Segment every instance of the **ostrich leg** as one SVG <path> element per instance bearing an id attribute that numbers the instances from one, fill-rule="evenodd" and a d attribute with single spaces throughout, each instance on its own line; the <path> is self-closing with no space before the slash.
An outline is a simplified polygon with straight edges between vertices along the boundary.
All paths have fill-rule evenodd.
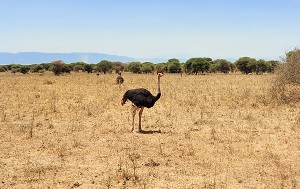
<path id="1" fill-rule="evenodd" d="M 131 132 L 134 132 L 134 120 L 136 112 L 138 108 L 139 107 L 137 107 L 133 105 L 132 108 L 132 114 L 133 118 L 132 123 L 132 127 Z"/>
<path id="2" fill-rule="evenodd" d="M 141 119 L 144 107 L 142 106 L 139 112 L 139 121 L 138 132 L 142 132 L 141 123 Z"/>

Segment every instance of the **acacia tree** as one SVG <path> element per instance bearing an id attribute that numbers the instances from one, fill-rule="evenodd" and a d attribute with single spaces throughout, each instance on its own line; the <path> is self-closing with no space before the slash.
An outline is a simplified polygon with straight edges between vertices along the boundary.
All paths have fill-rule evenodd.
<path id="1" fill-rule="evenodd" d="M 231 69 L 231 62 L 228 61 L 224 59 L 218 59 L 214 61 L 213 60 L 213 64 L 211 64 L 210 68 L 214 67 L 216 72 L 217 71 L 224 73 L 229 73 L 229 72 Z"/>
<path id="2" fill-rule="evenodd" d="M 156 63 L 155 69 L 160 72 L 167 72 L 168 71 L 167 67 L 167 63 L 158 63 L 157 65 Z"/>
<path id="3" fill-rule="evenodd" d="M 112 62 L 113 66 L 113 68 L 111 69 L 115 70 L 116 73 L 120 72 L 118 71 L 123 71 L 126 65 L 122 62 L 116 61 L 118 62 Z"/>
<path id="4" fill-rule="evenodd" d="M 187 60 L 184 65 L 185 71 L 187 73 L 191 73 L 192 71 L 192 63 L 194 58 L 191 58 Z"/>
<path id="5" fill-rule="evenodd" d="M 169 73 L 179 73 L 181 72 L 180 61 L 178 59 L 174 58 L 170 59 L 169 59 L 167 63 L 167 68 Z"/>
<path id="6" fill-rule="evenodd" d="M 211 58 L 203 57 L 201 58 L 191 58 L 186 61 L 185 66 L 186 71 L 190 72 L 191 71 L 195 74 L 197 75 L 200 72 L 205 73 L 203 72 L 208 72 L 209 68 L 210 68 L 210 64 L 212 64 L 212 60 Z"/>
<path id="7" fill-rule="evenodd" d="M 110 70 L 111 70 L 113 65 L 111 61 L 105 60 L 100 61 L 97 65 L 97 71 L 101 72 L 101 71 L 105 74 Z"/>
<path id="8" fill-rule="evenodd" d="M 142 63 L 141 68 L 141 72 L 146 73 L 152 73 L 154 70 L 154 64 L 150 62 L 144 62 L 146 63 Z"/>
<path id="9" fill-rule="evenodd" d="M 275 69 L 279 64 L 280 66 L 280 62 L 277 60 L 271 60 L 266 62 L 268 65 L 268 72 L 273 73 L 274 73 Z"/>
<path id="10" fill-rule="evenodd" d="M 132 62 L 127 65 L 129 71 L 131 71 L 133 73 L 141 73 L 141 66 L 142 66 L 140 62 Z"/>
<path id="11" fill-rule="evenodd" d="M 92 73 L 93 69 L 93 65 L 89 64 L 88 65 L 87 63 L 83 65 L 83 70 L 87 72 L 88 73 Z"/>
<path id="12" fill-rule="evenodd" d="M 266 61 L 262 59 L 261 59 L 257 61 L 256 62 L 256 71 L 255 69 L 256 74 L 260 74 L 264 73 L 268 71 L 268 65 Z"/>
<path id="13" fill-rule="evenodd" d="M 72 70 L 75 72 L 84 71 L 84 65 L 87 63 L 83 62 L 73 62 L 75 63 L 71 63 L 72 67 Z"/>
<path id="14" fill-rule="evenodd" d="M 252 72 L 256 69 L 256 60 L 254 58 L 246 57 L 241 57 L 243 58 L 239 58 L 235 63 L 238 69 L 243 73 L 248 74 Z"/>

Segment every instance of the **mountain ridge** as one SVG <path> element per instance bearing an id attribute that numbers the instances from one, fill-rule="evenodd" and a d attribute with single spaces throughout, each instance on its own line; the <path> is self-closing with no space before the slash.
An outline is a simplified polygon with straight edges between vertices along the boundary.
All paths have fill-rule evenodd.
<path id="1" fill-rule="evenodd" d="M 57 52 L 53 53 L 41 52 L 18 52 L 14 53 L 10 52 L 0 52 L 0 65 L 6 65 L 15 64 L 28 65 L 45 63 L 49 63 L 55 60 L 61 60 L 66 63 L 83 62 L 90 64 L 94 64 L 98 63 L 102 60 L 106 60 L 115 62 L 119 61 L 125 63 L 138 61 L 136 62 L 145 62 L 160 63 L 169 61 L 167 58 L 134 58 L 126 56 L 113 55 L 109 54 L 102 53 L 86 52 L 77 52 L 61 53 Z M 189 58 L 179 58 L 180 62 L 185 62 Z M 237 60 L 234 58 L 229 58 L 225 60 L 233 62 Z"/>
<path id="2" fill-rule="evenodd" d="M 55 60 L 62 60 L 66 63 L 81 62 L 89 63 L 89 64 L 93 63 L 97 63 L 101 61 L 102 60 L 117 61 L 124 62 L 124 63 L 129 62 L 136 61 L 136 59 L 131 57 L 123 56 L 113 55 L 102 53 L 81 52 L 59 53 L 55 53 L 33 52 L 19 52 L 15 53 L 5 52 L 0 52 L 0 64 L 4 65 L 15 64 L 33 64 L 48 63 Z"/>

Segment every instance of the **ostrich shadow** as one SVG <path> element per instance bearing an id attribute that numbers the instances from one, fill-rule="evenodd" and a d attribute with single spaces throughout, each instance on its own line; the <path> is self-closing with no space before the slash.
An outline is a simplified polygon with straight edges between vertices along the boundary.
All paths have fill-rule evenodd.
<path id="1" fill-rule="evenodd" d="M 161 130 L 142 130 L 137 133 L 144 134 L 149 134 L 162 133 Z"/>

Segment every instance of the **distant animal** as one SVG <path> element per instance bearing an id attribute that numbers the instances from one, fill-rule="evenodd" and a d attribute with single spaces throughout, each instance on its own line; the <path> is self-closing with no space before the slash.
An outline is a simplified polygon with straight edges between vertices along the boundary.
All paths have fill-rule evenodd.
<path id="1" fill-rule="evenodd" d="M 128 100 L 129 100 L 133 103 L 132 112 L 132 127 L 131 132 L 134 132 L 134 121 L 135 115 L 137 110 L 140 109 L 139 114 L 139 119 L 138 132 L 142 133 L 143 131 L 141 125 L 141 119 L 143 111 L 145 107 L 149 108 L 153 107 L 155 103 L 161 96 L 160 83 L 160 79 L 163 75 L 163 73 L 158 73 L 158 92 L 156 96 L 152 96 L 151 92 L 144 88 L 131 89 L 125 92 L 121 101 L 121 105 L 123 106 L 126 102 Z"/>
<path id="2" fill-rule="evenodd" d="M 116 80 L 116 81 L 119 86 L 120 88 L 120 86 L 124 81 L 124 79 L 121 75 L 121 71 L 118 72 L 119 75 Z"/>

